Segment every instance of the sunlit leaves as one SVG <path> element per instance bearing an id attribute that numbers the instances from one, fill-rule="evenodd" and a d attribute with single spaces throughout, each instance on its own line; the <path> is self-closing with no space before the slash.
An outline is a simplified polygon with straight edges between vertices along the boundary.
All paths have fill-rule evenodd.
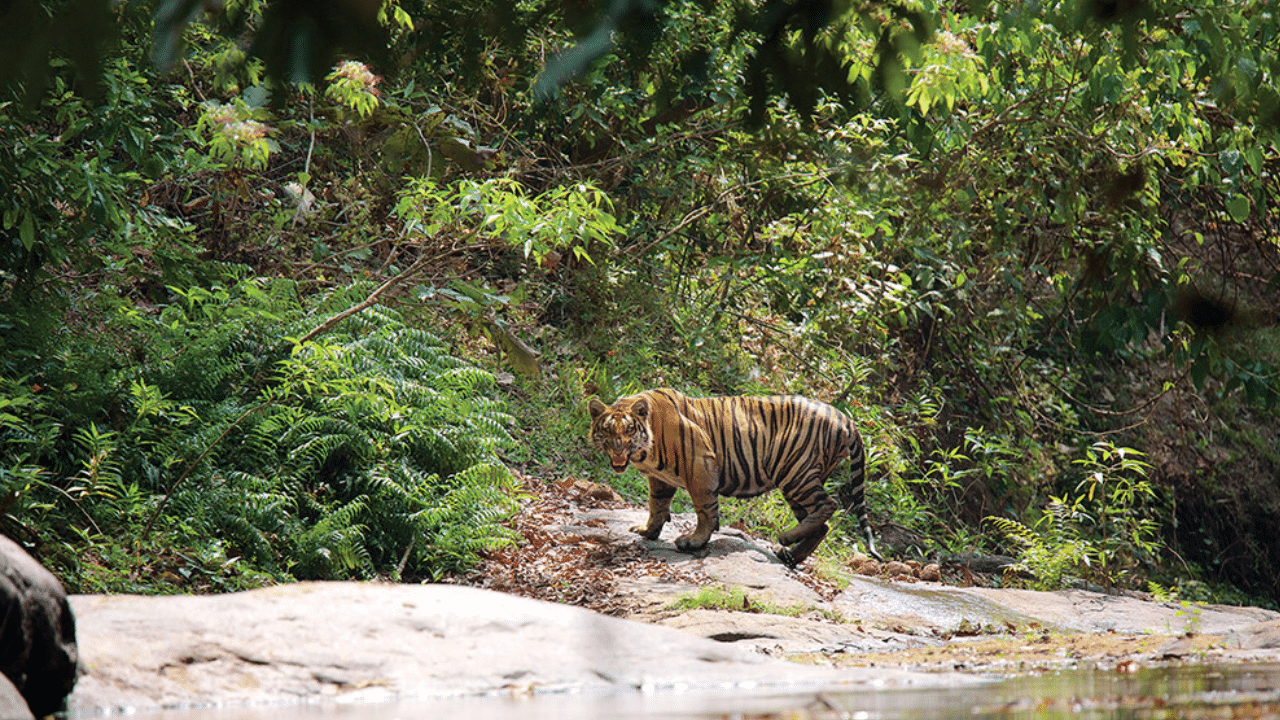
<path id="1" fill-rule="evenodd" d="M 941 32 L 936 34 L 934 43 L 926 46 L 921 66 L 911 70 L 911 83 L 906 98 L 907 104 L 918 107 L 923 114 L 928 114 L 931 107 L 944 104 L 949 111 L 953 110 L 957 102 L 972 97 L 979 97 L 988 92 L 990 85 L 990 76 L 981 57 L 974 53 L 962 37 L 949 32 Z"/>
<path id="2" fill-rule="evenodd" d="M 19 512 L 24 523 L 60 523 L 46 537 L 64 537 L 64 525 L 78 533 L 69 543 L 100 542 L 115 534 L 152 542 L 209 544 L 212 537 L 228 544 L 219 562 L 242 561 L 242 568 L 214 570 L 214 584 L 234 584 L 239 572 L 265 572 L 276 578 L 439 577 L 466 569 L 480 551 L 510 540 L 501 524 L 515 508 L 508 495 L 510 477 L 496 455 L 511 445 L 511 419 L 494 396 L 495 377 L 453 356 L 439 338 L 376 306 L 348 319 L 315 341 L 290 347 L 287 336 L 304 334 L 318 315 L 328 315 L 361 299 L 369 288 L 352 287 L 303 303 L 290 282 L 251 280 L 232 286 L 173 288 L 173 300 L 157 312 L 122 314 L 121 329 L 146 338 L 143 363 L 111 370 L 82 387 L 60 387 L 58 404 L 25 385 L 0 384 L 0 445 L 17 463 L 0 469 L 0 492 L 24 483 Z M 112 423 L 100 423 L 97 408 L 87 418 L 70 410 L 106 393 Z M 62 354 L 72 363 L 86 351 L 84 345 L 68 345 Z"/>
<path id="3" fill-rule="evenodd" d="M 577 258 L 590 262 L 592 246 L 612 246 L 621 231 L 613 212 L 613 204 L 608 195 L 589 183 L 556 186 L 533 198 L 517 181 L 500 177 L 482 181 L 461 180 L 447 187 L 439 187 L 429 179 L 414 181 L 402 194 L 396 210 L 409 227 L 428 236 L 446 232 L 483 234 L 521 249 L 525 256 L 542 265 L 552 253 L 572 252 Z"/>
<path id="4" fill-rule="evenodd" d="M 368 118 L 380 104 L 380 93 L 377 87 L 382 79 L 374 75 L 364 63 L 350 60 L 346 60 L 339 63 L 325 79 L 329 82 L 325 90 L 325 94 L 336 101 L 340 106 L 352 110 L 360 118 Z"/>
<path id="5" fill-rule="evenodd" d="M 153 77 L 127 57 L 107 60 L 98 79 L 102 98 L 86 98 L 64 60 L 54 59 L 50 94 L 38 109 L 0 100 L 0 124 L 9 140 L 0 147 L 0 277 L 34 280 L 22 294 L 34 291 L 58 297 L 66 288 L 59 282 L 45 282 L 59 268 L 92 273 L 104 268 L 121 282 L 157 271 L 157 263 L 134 262 L 135 253 L 144 253 L 160 261 L 160 267 L 187 273 L 191 266 L 167 262 L 184 253 L 185 240 L 178 231 L 180 225 L 162 209 L 138 200 L 177 163 L 193 168 L 204 164 L 200 156 L 183 159 L 180 148 L 189 138 L 188 131 L 180 127 L 157 95 Z M 26 342 L 10 336 L 5 342 L 17 345 Z"/>
<path id="6" fill-rule="evenodd" d="M 270 136 L 272 128 L 262 121 L 254 118 L 262 114 L 242 102 L 222 104 L 216 101 L 208 101 L 203 105 L 204 111 L 197 124 L 197 131 L 205 135 L 208 141 L 211 158 L 234 168 L 261 169 L 265 167 L 272 153 L 278 150 L 279 146 Z"/>

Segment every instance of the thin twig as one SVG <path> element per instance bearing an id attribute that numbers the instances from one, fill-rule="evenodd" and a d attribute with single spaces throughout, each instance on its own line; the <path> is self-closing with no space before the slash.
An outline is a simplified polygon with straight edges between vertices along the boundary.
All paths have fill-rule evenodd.
<path id="1" fill-rule="evenodd" d="M 148 521 L 135 545 L 139 553 L 136 562 L 134 570 L 136 572 L 141 561 L 141 548 L 147 539 L 154 524 L 176 490 L 218 445 L 238 426 L 251 415 L 274 403 L 276 400 L 269 400 L 246 411 L 226 428 L 205 450 L 201 455 L 188 465 L 183 473 L 168 489 Z"/>
<path id="2" fill-rule="evenodd" d="M 376 304 L 380 296 L 392 287 L 417 274 L 425 262 L 426 257 L 421 257 L 408 268 L 385 282 L 371 293 L 364 301 L 335 315 L 299 339 L 297 344 L 304 344 L 330 330 L 344 320 Z"/>
<path id="3" fill-rule="evenodd" d="M 426 265 L 449 256 L 462 250 L 479 248 L 483 245 L 470 245 L 459 247 L 455 246 L 444 252 L 428 257 L 424 256 L 420 257 L 409 267 L 394 277 L 386 281 L 376 289 L 362 302 L 344 311 L 339 313 L 305 335 L 298 340 L 299 344 L 305 343 L 330 330 L 342 321 L 370 307 L 378 302 L 381 295 L 394 286 L 405 281 L 419 273 Z M 478 234 L 478 230 L 472 230 L 465 234 L 459 239 L 471 237 Z"/>
<path id="4" fill-rule="evenodd" d="M 310 176 L 310 168 L 316 141 L 316 132 L 314 118 L 314 102 L 309 96 L 308 109 L 311 129 L 310 134 L 310 141 L 304 165 L 304 173 Z"/>
<path id="5" fill-rule="evenodd" d="M 404 571 L 412 551 L 416 543 L 417 536 L 415 535 L 411 537 L 410 542 L 406 548 L 397 566 L 396 573 L 396 580 L 399 581 L 403 576 Z"/>

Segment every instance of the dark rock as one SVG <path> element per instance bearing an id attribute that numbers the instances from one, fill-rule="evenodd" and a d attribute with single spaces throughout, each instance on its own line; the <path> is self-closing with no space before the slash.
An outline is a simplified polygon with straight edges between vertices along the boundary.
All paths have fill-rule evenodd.
<path id="1" fill-rule="evenodd" d="M 74 619 L 64 591 L 58 580 L 15 543 L 0 535 L 0 649 L 0 673 L 7 677 L 26 700 L 32 714 L 39 717 L 61 710 L 76 681 L 78 657 Z"/>
<path id="2" fill-rule="evenodd" d="M 961 568 L 980 573 L 1001 573 L 1016 564 L 1016 560 L 1010 557 L 997 555 L 985 555 L 978 553 L 967 552 L 949 556 L 943 559 L 941 565 L 948 567 Z"/>
<path id="3" fill-rule="evenodd" d="M 881 547 L 882 551 L 887 549 L 891 555 L 904 556 L 927 553 L 927 544 L 924 537 L 915 530 L 896 523 L 888 522 L 876 526 L 875 531 L 877 542 Z"/>

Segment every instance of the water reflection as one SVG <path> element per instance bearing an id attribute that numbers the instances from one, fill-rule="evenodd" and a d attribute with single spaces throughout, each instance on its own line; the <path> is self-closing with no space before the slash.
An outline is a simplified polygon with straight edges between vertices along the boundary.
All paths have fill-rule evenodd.
<path id="1" fill-rule="evenodd" d="M 469 720 L 828 720 L 925 720 L 1001 718 L 1068 718 L 1085 720 L 1156 719 L 1280 718 L 1280 658 L 1275 664 L 1197 665 L 1175 667 L 1067 670 L 952 687 L 911 689 L 833 689 L 786 693 L 737 690 L 638 693 L 600 696 L 560 695 L 468 698 L 444 701 L 405 700 L 381 704 L 230 708 L 131 714 L 133 720 L 432 720 L 439 718 L 465 718 Z"/>
<path id="2" fill-rule="evenodd" d="M 1201 665 L 1142 669 L 1132 672 L 1109 670 L 1084 670 L 1010 679 L 993 688 L 992 693 L 973 706 L 973 712 L 965 717 L 1108 718 L 1280 718 L 1280 664 L 1223 666 Z M 914 715 L 910 717 L 957 717 L 953 715 Z"/>

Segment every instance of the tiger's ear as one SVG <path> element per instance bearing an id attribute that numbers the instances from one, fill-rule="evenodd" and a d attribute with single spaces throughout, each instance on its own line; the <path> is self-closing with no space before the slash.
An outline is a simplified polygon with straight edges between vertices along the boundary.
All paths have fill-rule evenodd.
<path id="1" fill-rule="evenodd" d="M 598 417 L 607 410 L 607 406 L 596 397 L 592 397 L 589 404 L 589 411 L 593 419 Z"/>
<path id="2" fill-rule="evenodd" d="M 635 416 L 641 419 L 648 419 L 650 408 L 649 402 L 647 398 L 640 398 L 632 404 L 631 409 Z"/>

